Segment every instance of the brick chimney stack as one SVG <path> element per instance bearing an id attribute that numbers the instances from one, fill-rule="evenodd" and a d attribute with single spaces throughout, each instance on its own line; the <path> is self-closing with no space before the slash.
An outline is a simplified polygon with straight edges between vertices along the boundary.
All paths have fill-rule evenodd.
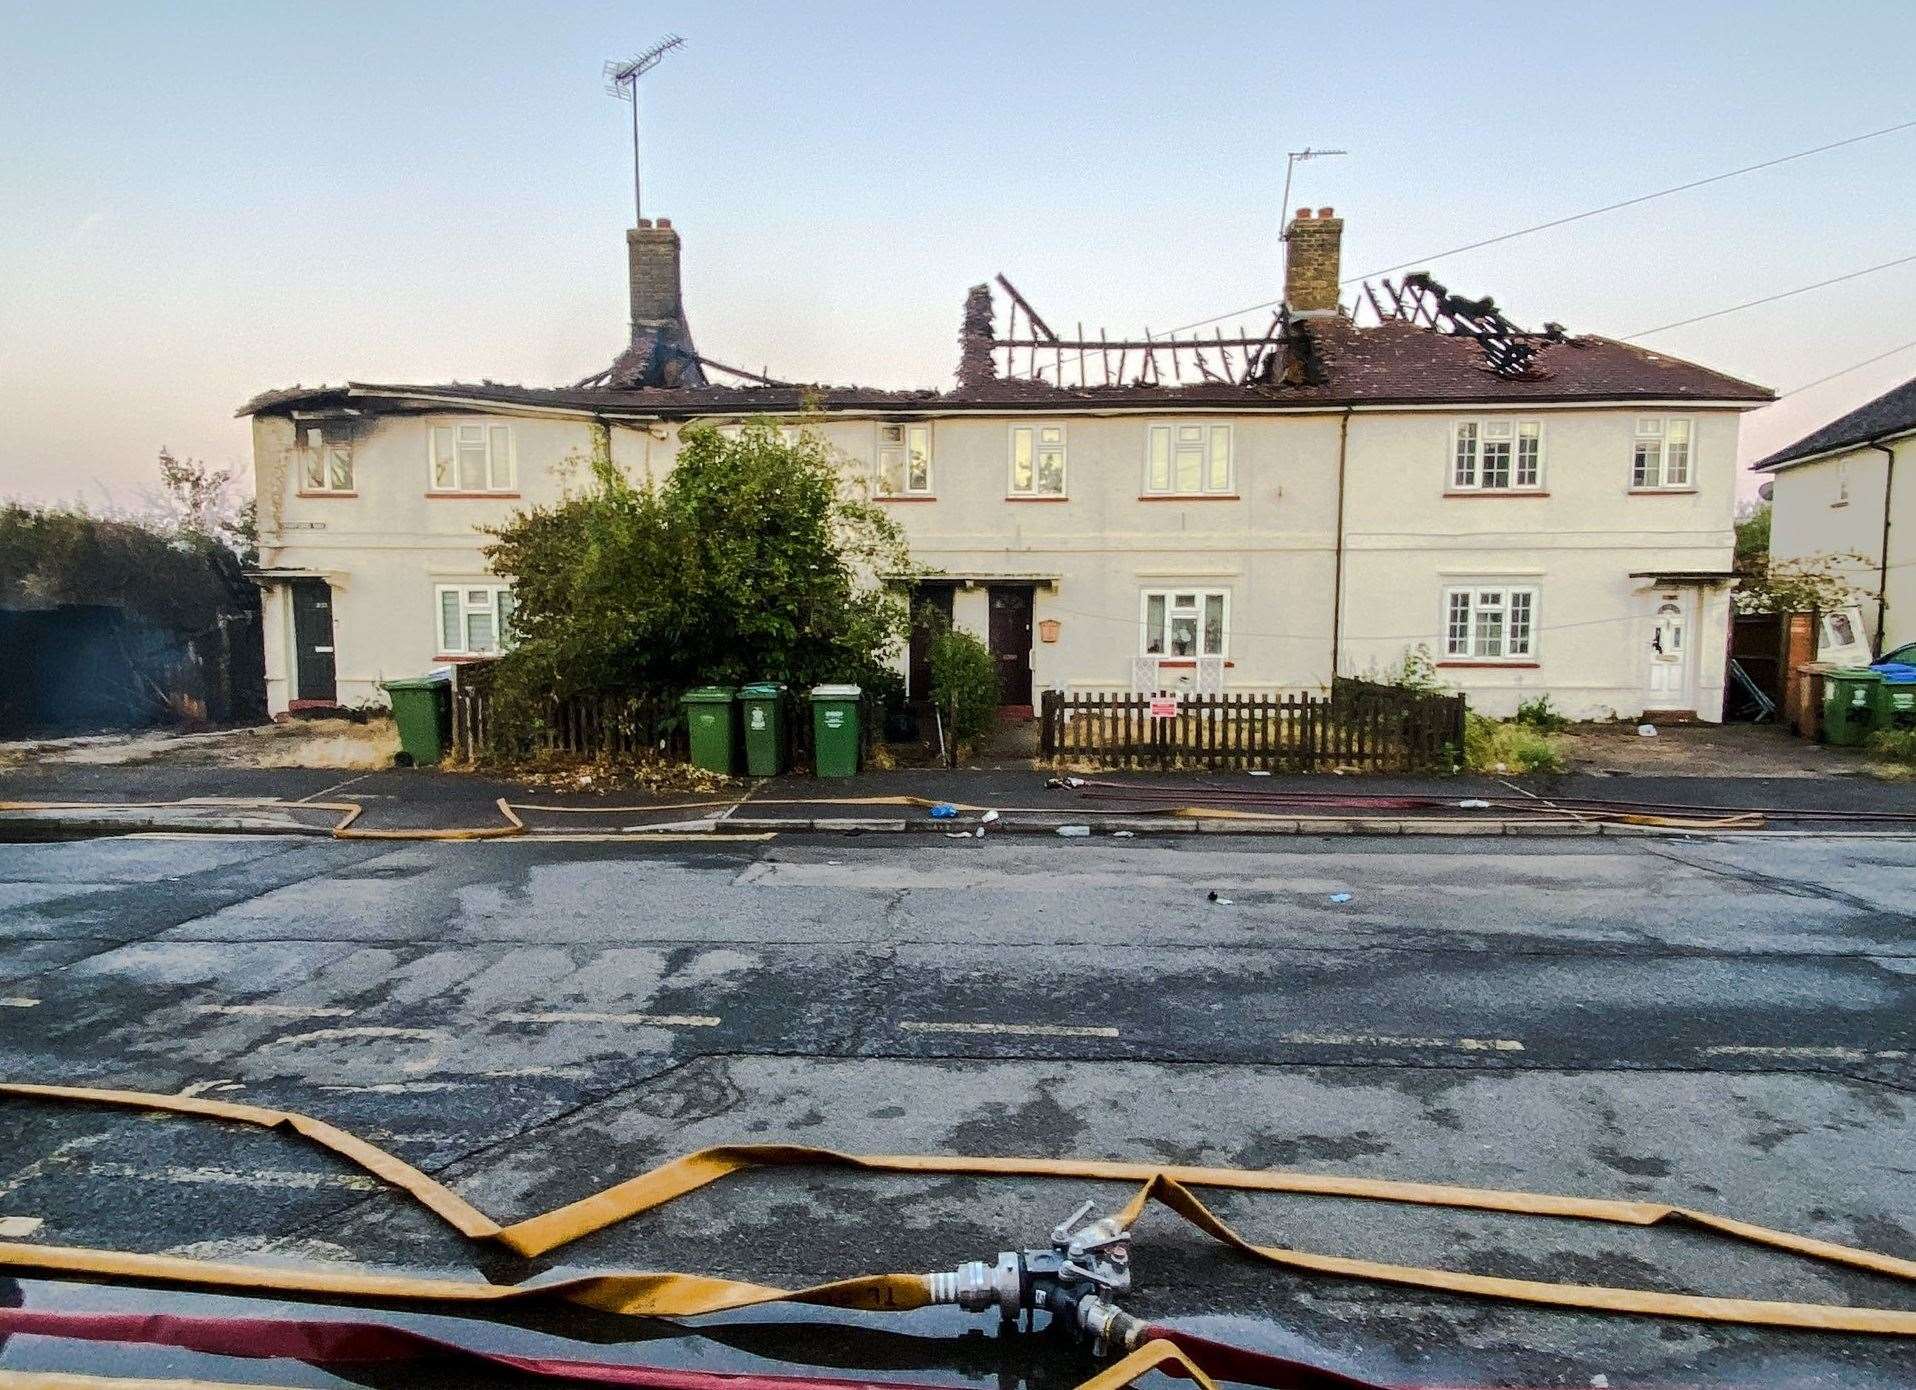
<path id="1" fill-rule="evenodd" d="M 609 384 L 619 388 L 696 386 L 706 384 L 684 311 L 681 284 L 681 240 L 669 219 L 640 219 L 637 227 L 627 230 L 630 306 L 630 345 L 610 369 Z"/>
<path id="2" fill-rule="evenodd" d="M 683 319 L 680 264 L 681 242 L 669 219 L 659 218 L 655 225 L 651 219 L 641 219 L 638 226 L 627 231 L 631 316 L 634 339 L 643 329 Z"/>
<path id="3" fill-rule="evenodd" d="M 1341 275 L 1341 238 L 1344 221 L 1334 216 L 1334 208 L 1320 208 L 1314 217 L 1310 208 L 1299 208 L 1286 230 L 1285 303 L 1292 315 L 1308 317 L 1335 314 L 1339 307 L 1339 282 Z"/>

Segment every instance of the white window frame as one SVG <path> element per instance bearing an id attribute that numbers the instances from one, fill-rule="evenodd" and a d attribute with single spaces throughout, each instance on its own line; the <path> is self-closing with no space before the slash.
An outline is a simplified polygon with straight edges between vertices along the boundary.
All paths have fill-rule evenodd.
<path id="1" fill-rule="evenodd" d="M 1181 422 L 1147 426 L 1142 494 L 1151 497 L 1192 496 L 1230 496 L 1235 490 L 1234 428 L 1229 423 Z M 1185 455 L 1195 456 L 1196 486 L 1183 486 L 1180 463 Z M 1215 470 L 1220 443 L 1222 447 L 1222 477 Z"/>
<path id="2" fill-rule="evenodd" d="M 881 422 L 877 425 L 877 465 L 875 481 L 876 495 L 882 497 L 929 497 L 934 495 L 932 440 L 932 426 L 930 421 L 893 423 Z"/>
<path id="3" fill-rule="evenodd" d="M 1638 417 L 1634 422 L 1629 490 L 1635 492 L 1695 491 L 1696 461 L 1696 431 L 1693 419 L 1686 416 Z M 1672 478 L 1673 465 L 1680 464 L 1680 477 Z M 1673 450 L 1672 444 L 1680 444 L 1680 452 Z"/>
<path id="4" fill-rule="evenodd" d="M 1007 497 L 1063 498 L 1068 496 L 1068 445 L 1066 425 L 1062 422 L 1035 422 L 1028 424 L 1014 424 L 1009 427 L 1007 465 Z M 1021 435 L 1030 451 L 1031 478 L 1029 487 L 1017 487 L 1017 467 Z M 1055 451 L 1058 461 L 1058 482 L 1055 488 L 1042 487 L 1042 462 L 1044 454 Z"/>
<path id="5" fill-rule="evenodd" d="M 427 488 L 429 494 L 477 496 L 491 494 L 513 494 L 516 490 L 516 434 L 510 423 L 489 416 L 478 419 L 429 424 L 427 432 L 428 455 Z M 478 487 L 462 482 L 462 450 L 471 444 L 483 448 L 484 483 Z M 451 447 L 449 480 L 442 482 L 439 467 L 441 434 L 448 436 Z"/>
<path id="6" fill-rule="evenodd" d="M 1231 627 L 1231 590 L 1224 588 L 1191 585 L 1147 588 L 1140 591 L 1139 626 L 1139 655 L 1163 661 L 1193 661 L 1202 657 L 1228 658 Z M 1171 652 L 1171 631 L 1179 615 L 1187 613 L 1194 617 L 1197 649 L 1186 655 Z M 1218 650 L 1206 650 L 1205 614 L 1211 599 L 1220 599 L 1222 607 Z M 1151 604 L 1154 598 L 1163 602 L 1162 625 L 1158 633 L 1163 650 L 1152 652 Z M 1178 601 L 1187 597 L 1193 600 L 1189 605 Z"/>
<path id="7" fill-rule="evenodd" d="M 513 606 L 509 584 L 494 581 L 460 584 L 437 584 L 434 589 L 434 618 L 439 654 L 449 656 L 497 655 L 510 643 Z M 492 620 L 492 646 L 475 648 L 470 643 L 470 617 L 484 614 Z M 454 597 L 458 630 L 451 633 L 446 626 L 448 596 Z M 473 599 L 476 594 L 484 594 L 484 599 Z M 457 636 L 457 643 L 448 641 Z"/>
<path id="8" fill-rule="evenodd" d="M 1542 492 L 1545 487 L 1545 433 L 1542 420 L 1502 416 L 1454 420 L 1449 435 L 1447 492 L 1519 493 Z M 1503 482 L 1491 484 L 1489 458 L 1493 446 L 1504 445 Z"/>
<path id="9" fill-rule="evenodd" d="M 1536 584 L 1488 580 L 1476 583 L 1445 585 L 1440 616 L 1440 645 L 1445 662 L 1533 664 L 1538 661 L 1540 592 Z M 1513 641 L 1518 609 L 1524 610 L 1522 644 Z M 1496 619 L 1494 626 L 1489 620 L 1493 613 Z"/>
<path id="10" fill-rule="evenodd" d="M 356 474 L 351 437 L 328 442 L 324 425 L 310 424 L 301 426 L 301 453 L 298 491 L 305 494 L 328 494 L 347 495 L 356 492 Z M 318 481 L 314 477 L 314 465 L 317 465 Z"/>

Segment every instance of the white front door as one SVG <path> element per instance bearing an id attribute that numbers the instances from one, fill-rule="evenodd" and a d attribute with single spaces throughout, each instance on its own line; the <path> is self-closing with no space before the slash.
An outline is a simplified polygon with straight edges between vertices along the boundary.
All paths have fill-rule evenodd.
<path id="1" fill-rule="evenodd" d="M 1661 591 L 1655 595 L 1648 647 L 1648 667 L 1645 706 L 1655 710 L 1691 710 L 1695 704 L 1692 688 L 1692 595 L 1687 591 Z"/>

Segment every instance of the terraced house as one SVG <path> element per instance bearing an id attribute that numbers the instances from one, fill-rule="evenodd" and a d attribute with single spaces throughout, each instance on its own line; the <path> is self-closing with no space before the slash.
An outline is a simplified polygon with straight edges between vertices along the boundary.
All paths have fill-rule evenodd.
<path id="1" fill-rule="evenodd" d="M 1262 333 L 1165 340 L 1063 339 L 1008 282 L 973 289 L 965 303 L 956 386 L 942 391 L 802 386 L 749 378 L 698 354 L 680 301 L 680 235 L 665 219 L 629 231 L 631 343 L 608 370 L 573 387 L 363 384 L 271 391 L 252 403 L 272 707 L 378 700 L 377 681 L 496 651 L 511 638 L 511 577 L 488 573 L 479 528 L 562 493 L 602 426 L 615 462 L 636 475 L 671 469 L 684 423 L 765 420 L 815 429 L 842 454 L 854 483 L 895 511 L 929 577 L 919 593 L 990 644 L 1007 706 L 1030 706 L 1038 689 L 1297 689 L 1392 669 L 1422 648 L 1444 681 L 1492 714 L 1545 694 L 1572 716 L 1721 716 L 1739 416 L 1772 394 L 1701 366 L 1596 336 L 1516 330 L 1488 301 L 1466 301 L 1419 275 L 1340 297 L 1342 221 L 1326 209 L 1291 221 L 1282 306 Z M 925 678 L 916 652 L 899 656 L 913 683 Z"/>

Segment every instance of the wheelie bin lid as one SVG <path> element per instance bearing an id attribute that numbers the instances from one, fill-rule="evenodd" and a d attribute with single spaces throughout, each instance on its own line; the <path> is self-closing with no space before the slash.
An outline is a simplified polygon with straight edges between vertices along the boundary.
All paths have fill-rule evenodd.
<path id="1" fill-rule="evenodd" d="M 689 703 L 729 703 L 735 698 L 735 688 L 730 686 L 708 686 L 691 689 L 684 693 L 682 700 Z"/>
<path id="2" fill-rule="evenodd" d="M 453 673 L 451 666 L 437 667 L 419 676 L 391 678 L 380 682 L 381 688 L 388 691 L 403 689 L 430 689 L 451 684 Z"/>
<path id="3" fill-rule="evenodd" d="M 862 695 L 861 687 L 855 684 L 821 684 L 813 687 L 810 693 L 810 698 L 815 701 L 833 701 L 856 700 Z"/>
<path id="4" fill-rule="evenodd" d="M 782 694 L 787 688 L 783 682 L 765 681 L 747 684 L 738 688 L 738 694 L 740 699 L 767 698 L 775 698 Z"/>

